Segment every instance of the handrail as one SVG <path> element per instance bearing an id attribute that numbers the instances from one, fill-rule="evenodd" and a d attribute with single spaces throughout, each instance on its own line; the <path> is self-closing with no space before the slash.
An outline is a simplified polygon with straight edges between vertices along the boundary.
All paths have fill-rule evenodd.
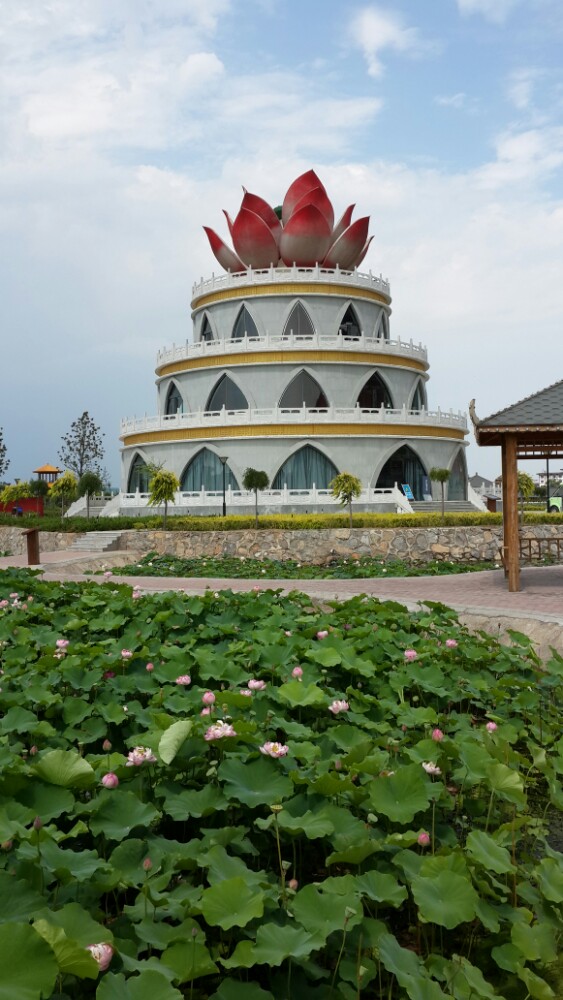
<path id="1" fill-rule="evenodd" d="M 390 283 L 380 275 L 376 276 L 369 272 L 348 271 L 337 268 L 324 268 L 317 264 L 313 267 L 272 267 L 261 269 L 249 269 L 239 272 L 228 272 L 217 275 L 213 273 L 210 279 L 200 278 L 199 282 L 195 282 L 192 288 L 192 306 L 195 306 L 196 300 L 202 296 L 214 291 L 251 285 L 275 284 L 293 282 L 315 282 L 343 284 L 359 287 L 368 287 L 390 297 Z"/>

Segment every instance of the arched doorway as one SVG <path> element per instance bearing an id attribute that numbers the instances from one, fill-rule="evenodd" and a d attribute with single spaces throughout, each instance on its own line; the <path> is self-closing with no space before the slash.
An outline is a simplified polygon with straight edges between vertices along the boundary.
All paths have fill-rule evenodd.
<path id="1" fill-rule="evenodd" d="M 400 487 L 403 483 L 409 485 L 416 500 L 423 500 L 423 480 L 426 475 L 426 471 L 415 452 L 407 445 L 402 445 L 387 461 L 380 472 L 375 488 L 391 488 L 397 483 Z"/>

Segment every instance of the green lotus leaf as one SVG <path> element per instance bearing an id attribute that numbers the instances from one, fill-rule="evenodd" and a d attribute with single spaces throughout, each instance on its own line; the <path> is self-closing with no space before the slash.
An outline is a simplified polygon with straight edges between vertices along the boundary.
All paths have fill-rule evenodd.
<path id="1" fill-rule="evenodd" d="M 25 806 L 33 812 L 33 817 L 40 816 L 44 823 L 63 814 L 71 815 L 75 802 L 74 797 L 70 791 L 61 787 L 48 786 L 38 781 L 32 781 L 18 793 L 18 800 Z"/>
<path id="2" fill-rule="evenodd" d="M 520 919 L 513 924 L 511 931 L 511 939 L 514 946 L 518 948 L 527 961 L 539 961 L 546 965 L 557 958 L 557 947 L 555 929 L 544 921 L 529 925 Z"/>
<path id="3" fill-rule="evenodd" d="M 44 899 L 27 881 L 16 879 L 5 871 L 0 871 L 0 897 L 2 904 L 0 908 L 0 923 L 12 921 L 25 921 L 37 914 L 38 910 L 44 906 Z"/>
<path id="4" fill-rule="evenodd" d="M 330 645 L 325 640 L 313 649 L 308 651 L 306 655 L 308 659 L 324 667 L 331 667 L 336 666 L 341 663 L 341 654 L 337 649 Z"/>
<path id="5" fill-rule="evenodd" d="M 157 809 L 149 803 L 142 803 L 134 792 L 119 790 L 99 794 L 89 824 L 92 832 L 96 835 L 103 833 L 107 838 L 115 840 L 122 840 L 130 834 L 131 830 L 138 826 L 147 827 L 157 818 L 159 814 Z"/>
<path id="6" fill-rule="evenodd" d="M 106 973 L 101 980 L 96 993 L 96 1000 L 182 1000 L 183 994 L 173 987 L 164 975 L 155 970 L 145 969 L 139 974 L 126 979 L 122 974 Z"/>
<path id="7" fill-rule="evenodd" d="M 369 787 L 369 801 L 374 813 L 382 813 L 390 819 L 403 824 L 411 822 L 417 813 L 428 808 L 432 794 L 432 786 L 421 766 L 417 764 L 413 764 L 401 768 L 394 774 L 387 777 L 377 778 L 372 781 Z"/>
<path id="8" fill-rule="evenodd" d="M 538 976 L 530 969 L 526 967 L 519 966 L 517 970 L 517 975 L 524 983 L 527 989 L 529 996 L 536 1000 L 560 1000 L 556 996 L 553 990 L 546 981 Z"/>
<path id="9" fill-rule="evenodd" d="M 170 764 L 187 738 L 192 729 L 193 725 L 191 721 L 187 720 L 181 720 L 172 724 L 161 737 L 158 747 L 158 752 L 162 760 L 166 764 Z"/>
<path id="10" fill-rule="evenodd" d="M 541 861 L 536 870 L 539 884 L 544 897 L 555 903 L 559 903 L 563 902 L 563 869 L 559 863 L 552 858 L 546 858 Z"/>
<path id="11" fill-rule="evenodd" d="M 277 690 L 278 697 L 293 707 L 298 706 L 302 706 L 321 705 L 326 703 L 326 695 L 316 684 L 305 684 L 296 680 L 292 680 L 280 686 Z"/>
<path id="12" fill-rule="evenodd" d="M 278 816 L 278 823 L 281 829 L 287 830 L 292 833 L 302 833 L 309 839 L 316 839 L 324 837 L 334 832 L 334 826 L 323 810 L 316 812 L 309 810 L 300 816 L 292 816 L 285 808 Z"/>
<path id="13" fill-rule="evenodd" d="M 312 885 L 308 885 L 297 893 L 292 903 L 292 911 L 295 917 L 307 931 L 325 940 L 334 931 L 350 930 L 361 922 L 363 917 L 363 909 L 358 893 L 342 895 L 331 893 L 324 893 Z"/>
<path id="14" fill-rule="evenodd" d="M 490 835 L 483 831 L 476 830 L 471 832 L 467 838 L 466 845 L 470 854 L 487 869 L 495 872 L 499 874 L 503 874 L 514 870 L 508 850 L 498 845 L 494 839 Z"/>
<path id="15" fill-rule="evenodd" d="M 78 882 L 87 880 L 96 872 L 102 869 L 107 873 L 111 871 L 110 866 L 99 857 L 96 851 L 92 850 L 79 851 L 70 849 L 63 849 L 51 840 L 45 840 L 41 845 L 41 859 L 46 868 L 56 874 L 61 881 L 66 882 L 72 878 Z"/>
<path id="16" fill-rule="evenodd" d="M 210 1000 L 275 1000 L 274 995 L 268 991 L 263 990 L 256 982 L 243 982 L 236 980 L 228 979 L 224 979 L 219 988 L 210 998 Z"/>
<path id="17" fill-rule="evenodd" d="M 67 788 L 73 788 L 82 789 L 91 787 L 97 781 L 93 768 L 80 754 L 71 750 L 56 749 L 46 753 L 34 765 L 34 772 L 47 783 Z"/>
<path id="18" fill-rule="evenodd" d="M 410 1000 L 448 1000 L 447 994 L 443 993 L 437 983 L 431 980 L 422 962 L 414 952 L 401 946 L 393 935 L 388 933 L 383 933 L 378 937 L 377 948 L 378 957 L 384 967 L 395 976 L 400 986 L 404 988 Z"/>
<path id="19" fill-rule="evenodd" d="M 100 971 L 98 964 L 86 947 L 82 946 L 68 937 L 63 929 L 54 925 L 43 919 L 39 919 L 33 922 L 34 929 L 50 946 L 54 952 L 61 972 L 71 974 L 81 978 L 97 979 Z"/>
<path id="20" fill-rule="evenodd" d="M 104 942 L 112 943 L 113 939 L 111 929 L 95 921 L 85 909 L 76 902 L 65 904 L 60 910 L 50 910 L 43 908 L 36 915 L 38 919 L 45 919 L 52 925 L 63 929 L 67 937 L 84 947 L 91 943 Z"/>
<path id="21" fill-rule="evenodd" d="M 372 870 L 356 877 L 356 884 L 358 889 L 361 893 L 374 901 L 388 903 L 395 907 L 399 906 L 408 896 L 406 888 L 400 885 L 392 875 Z"/>
<path id="22" fill-rule="evenodd" d="M 28 828 L 36 816 L 41 814 L 30 808 L 15 801 L 8 800 L 2 803 L 0 807 L 0 842 L 8 840 L 16 836 L 24 838 L 28 835 Z"/>
<path id="23" fill-rule="evenodd" d="M 11 922 L 0 926 L 0 1000 L 39 1000 L 40 996 L 50 997 L 59 971 L 53 950 L 30 925 Z"/>
<path id="24" fill-rule="evenodd" d="M 243 878 L 247 886 L 255 886 L 268 883 L 268 878 L 265 872 L 256 872 L 249 869 L 242 859 L 228 854 L 222 845 L 215 845 L 204 855 L 200 856 L 199 861 L 200 867 L 208 867 L 208 879 L 210 886 L 228 879 L 239 877 Z"/>
<path id="25" fill-rule="evenodd" d="M 434 877 L 419 876 L 413 879 L 411 887 L 422 920 L 452 929 L 462 923 L 472 920 L 476 916 L 477 893 L 467 878 L 450 871 L 444 871 Z"/>
<path id="26" fill-rule="evenodd" d="M 513 803 L 522 807 L 526 806 L 526 797 L 524 791 L 522 776 L 518 772 L 503 764 L 495 762 L 488 766 L 487 771 L 487 775 L 492 789 L 501 797 Z"/>
<path id="27" fill-rule="evenodd" d="M 219 778 L 225 783 L 225 792 L 230 796 L 248 806 L 253 807 L 258 805 L 279 803 L 293 792 L 293 785 L 290 779 L 281 773 L 273 760 L 262 757 L 248 763 L 242 760 L 233 758 L 225 760 L 218 769 Z"/>
<path id="28" fill-rule="evenodd" d="M 516 973 L 522 958 L 521 951 L 512 944 L 507 943 L 493 948 L 491 952 L 492 957 L 498 966 L 502 969 L 509 972 Z"/>
<path id="29" fill-rule="evenodd" d="M 20 707 L 13 707 L 8 710 L 0 722 L 0 731 L 4 733 L 19 733 L 34 732 L 38 724 L 38 719 L 36 715 L 28 710 Z"/>
<path id="30" fill-rule="evenodd" d="M 210 815 L 217 811 L 227 809 L 228 801 L 216 784 L 208 784 L 197 790 L 186 790 L 178 792 L 167 790 L 165 796 L 163 808 L 165 812 L 175 820 L 182 821 L 192 817 L 198 818 Z"/>
<path id="31" fill-rule="evenodd" d="M 174 973 L 175 977 L 180 984 L 192 981 L 200 977 L 210 975 L 218 971 L 218 967 L 212 959 L 208 949 L 194 939 L 188 942 L 173 944 L 162 953 L 161 959 L 162 963 L 170 968 Z M 146 1000 L 155 1000 L 154 994 Z"/>
<path id="32" fill-rule="evenodd" d="M 234 927 L 244 927 L 253 919 L 263 916 L 264 904 L 264 892 L 256 887 L 250 888 L 243 877 L 239 876 L 221 881 L 203 892 L 199 905 L 205 919 L 211 926 L 219 925 L 224 931 Z"/>
<path id="33" fill-rule="evenodd" d="M 322 938 L 312 934 L 308 934 L 304 928 L 298 925 L 290 925 L 282 926 L 275 923 L 261 924 L 256 933 L 256 944 L 249 941 L 240 941 L 230 958 L 221 961 L 225 968 L 249 968 L 257 964 L 265 964 L 271 966 L 280 966 L 285 959 L 290 957 L 296 961 L 307 957 L 311 952 L 320 948 L 324 942 Z"/>
<path id="34" fill-rule="evenodd" d="M 448 984 L 455 997 L 466 998 L 479 998 L 479 1000 L 500 1000 L 499 995 L 489 982 L 485 979 L 481 971 L 464 957 L 454 954 L 451 962 L 448 963 Z"/>

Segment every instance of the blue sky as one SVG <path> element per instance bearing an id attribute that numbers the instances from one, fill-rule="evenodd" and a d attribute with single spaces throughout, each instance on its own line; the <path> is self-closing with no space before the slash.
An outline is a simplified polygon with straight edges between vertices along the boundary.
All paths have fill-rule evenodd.
<path id="1" fill-rule="evenodd" d="M 277 204 L 297 173 L 314 166 L 326 186 L 338 212 L 355 200 L 358 215 L 371 214 L 375 239 L 363 266 L 390 278 L 393 300 L 391 334 L 426 343 L 430 360 L 429 406 L 465 410 L 472 396 L 482 417 L 563 377 L 563 11 L 559 0 L 400 0 L 384 4 L 248 0 L 3 0 L 0 13 L 0 290 L 2 325 L 0 421 L 11 462 L 9 477 L 27 478 L 35 466 L 57 459 L 60 438 L 86 408 L 105 432 L 106 467 L 118 482 L 120 417 L 155 412 L 154 364 L 157 348 L 191 337 L 189 304 L 192 282 L 218 269 L 201 228 L 205 223 L 223 232 L 221 209 L 237 210 L 242 184 Z M 498 474 L 500 457 L 495 449 L 480 450 L 472 442 L 468 456 L 469 473 Z"/>

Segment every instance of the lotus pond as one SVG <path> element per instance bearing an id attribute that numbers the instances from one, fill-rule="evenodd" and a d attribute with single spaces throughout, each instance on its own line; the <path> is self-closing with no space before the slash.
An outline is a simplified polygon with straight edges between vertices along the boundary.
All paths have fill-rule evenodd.
<path id="1" fill-rule="evenodd" d="M 0 573 L 0 969 L 0 1000 L 202 1000 L 446 1000 L 544 1000 L 561 995 L 556 962 L 562 933 L 563 861 L 557 830 L 563 812 L 562 659 L 557 653 L 542 667 L 524 636 L 511 632 L 512 645 L 466 632 L 450 609 L 432 603 L 414 614 L 394 603 L 361 598 L 319 609 L 303 594 L 266 591 L 187 598 L 183 593 L 143 594 L 107 582 L 52 584 L 25 570 Z"/>
<path id="2" fill-rule="evenodd" d="M 323 565 L 305 564 L 292 560 L 261 559 L 249 557 L 205 557 L 184 558 L 167 554 L 160 555 L 155 552 L 150 552 L 136 563 L 114 569 L 117 575 L 145 576 L 196 577 L 259 579 L 263 576 L 267 579 L 361 579 L 390 576 L 399 577 L 455 574 L 495 569 L 496 565 L 491 562 L 484 562 L 467 564 L 452 561 L 438 560 L 419 565 L 410 564 L 400 560 L 384 561 L 370 557 L 333 558 Z"/>

